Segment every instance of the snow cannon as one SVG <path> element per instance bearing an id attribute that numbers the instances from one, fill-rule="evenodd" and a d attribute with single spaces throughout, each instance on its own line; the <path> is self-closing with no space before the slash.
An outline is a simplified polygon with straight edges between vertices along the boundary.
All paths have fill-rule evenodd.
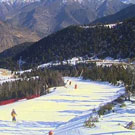
<path id="1" fill-rule="evenodd" d="M 77 85 L 76 83 L 74 89 L 77 89 Z"/>
<path id="2" fill-rule="evenodd" d="M 49 131 L 49 135 L 54 135 L 54 133 L 51 129 L 51 131 Z"/>

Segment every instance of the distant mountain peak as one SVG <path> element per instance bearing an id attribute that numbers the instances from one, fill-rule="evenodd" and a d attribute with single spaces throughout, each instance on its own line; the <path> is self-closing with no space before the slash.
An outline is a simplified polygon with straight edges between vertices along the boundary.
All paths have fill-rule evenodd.
<path id="1" fill-rule="evenodd" d="M 135 0 L 121 0 L 123 3 L 128 4 L 132 3 L 135 4 Z"/>
<path id="2" fill-rule="evenodd" d="M 100 2 L 101 3 L 105 1 L 106 0 L 63 0 L 63 3 L 72 2 L 78 2 L 79 3 L 88 2 L 88 3 L 93 1 L 96 2 Z"/>
<path id="3" fill-rule="evenodd" d="M 0 2 L 4 2 L 9 4 L 22 3 L 30 3 L 38 1 L 41 1 L 39 0 L 0 0 Z"/>
<path id="4" fill-rule="evenodd" d="M 83 4 L 81 3 L 90 3 L 91 2 L 102 3 L 106 1 L 114 1 L 112 0 L 62 0 L 63 3 L 67 3 L 76 2 Z M 45 1 L 43 0 L 0 0 L 0 2 L 4 2 L 9 4 L 22 3 L 31 3 L 39 1 Z M 131 3 L 135 3 L 135 0 L 120 0 L 124 3 L 127 4 Z M 55 1 L 57 0 L 46 0 L 49 2 Z"/>

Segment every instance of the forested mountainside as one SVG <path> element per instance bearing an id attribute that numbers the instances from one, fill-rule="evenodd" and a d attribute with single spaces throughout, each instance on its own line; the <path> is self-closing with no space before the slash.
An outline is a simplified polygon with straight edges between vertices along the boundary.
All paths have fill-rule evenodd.
<path id="1" fill-rule="evenodd" d="M 51 0 L 53 1 L 47 0 L 0 0 L 0 52 L 1 52 L 9 48 L 22 43 L 27 42 L 34 42 L 41 39 L 48 35 L 61 29 L 69 26 L 75 24 L 79 25 L 88 24 L 98 18 L 109 15 L 113 14 L 129 6 L 131 4 L 124 3 L 120 0 L 112 0 L 114 1 L 106 0 L 82 0 L 84 1 L 78 0 Z"/>
<path id="2" fill-rule="evenodd" d="M 10 58 L 11 61 L 7 63 L 9 64 L 12 60 L 13 63 L 16 63 L 20 58 L 21 57 L 23 61 L 25 61 L 24 67 L 25 66 L 35 66 L 44 63 L 52 61 L 57 61 L 57 60 L 61 61 L 67 59 L 78 56 L 90 56 L 88 57 L 96 56 L 100 58 L 104 58 L 109 56 L 115 58 L 131 58 L 135 57 L 134 48 L 135 50 L 135 40 L 134 42 L 135 36 L 135 18 L 127 20 L 120 24 L 118 24 L 112 28 L 110 28 L 107 26 L 100 25 L 92 26 L 71 26 L 55 33 L 48 36 L 32 45 L 21 52 Z M 3 63 L 3 60 L 0 61 L 5 65 L 7 65 Z"/>
<path id="3" fill-rule="evenodd" d="M 0 59 L 5 58 L 13 57 L 14 56 L 24 50 L 28 47 L 34 43 L 35 42 L 24 42 L 26 43 L 19 44 L 8 49 L 7 49 L 4 51 L 0 53 Z"/>

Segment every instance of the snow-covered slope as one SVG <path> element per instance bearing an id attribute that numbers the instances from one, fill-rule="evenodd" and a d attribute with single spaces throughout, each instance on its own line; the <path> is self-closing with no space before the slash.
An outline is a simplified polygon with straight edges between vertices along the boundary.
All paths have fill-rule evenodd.
<path id="1" fill-rule="evenodd" d="M 1 69 L 0 67 L 0 83 L 6 80 L 13 78 L 13 73 L 12 75 L 11 71 L 5 69 Z"/>
<path id="2" fill-rule="evenodd" d="M 84 122 L 84 118 L 69 122 L 66 124 L 62 126 L 61 126 L 55 130 L 56 132 L 56 134 L 54 135 L 64 135 L 62 134 L 69 135 L 135 135 L 135 130 L 132 130 L 125 128 L 129 122 L 134 121 L 135 121 L 135 106 L 132 102 L 128 101 L 127 101 L 123 104 L 125 104 L 125 108 L 124 106 L 123 108 L 118 105 L 115 107 L 114 112 L 108 114 L 103 116 L 104 117 L 99 118 L 99 122 L 96 123 L 96 127 L 94 128 L 88 128 L 84 127 L 83 122 Z M 134 100 L 135 102 L 135 99 L 131 99 Z"/>
<path id="3" fill-rule="evenodd" d="M 70 122 L 74 122 L 79 119 L 82 120 L 83 117 L 83 119 L 82 123 L 78 124 L 78 123 L 71 126 L 65 129 L 66 131 L 69 130 L 68 135 L 71 135 L 70 132 L 69 128 L 72 129 L 71 128 L 75 129 L 77 127 L 82 126 L 83 122 L 89 115 L 92 109 L 104 104 L 107 102 L 109 102 L 118 96 L 120 92 L 124 93 L 124 88 L 122 87 L 117 87 L 113 86 L 108 83 L 85 81 L 75 78 L 65 78 L 65 83 L 66 82 L 68 82 L 66 80 L 71 80 L 72 84 L 70 85 L 67 83 L 66 87 L 60 87 L 55 89 L 55 92 L 53 92 L 45 96 L 40 97 L 35 99 L 29 100 L 28 101 L 24 100 L 13 104 L 2 106 L 0 106 L 0 135 L 34 135 L 47 135 L 49 130 L 55 129 L 59 127 L 61 125 L 66 125 L 64 124 L 70 121 Z M 13 108 L 16 110 L 17 114 L 17 121 L 16 123 L 12 123 L 10 113 Z M 66 135 L 64 131 L 64 130 L 54 130 L 56 135 L 58 135 L 58 132 L 63 131 L 62 135 Z M 74 89 L 74 84 L 77 84 L 78 88 Z M 77 133 L 73 135 L 79 135 L 79 133 Z"/>

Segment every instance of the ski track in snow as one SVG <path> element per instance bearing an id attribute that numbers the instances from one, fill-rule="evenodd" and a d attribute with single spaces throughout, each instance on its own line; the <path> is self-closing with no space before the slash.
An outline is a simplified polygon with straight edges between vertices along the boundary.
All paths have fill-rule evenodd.
<path id="1" fill-rule="evenodd" d="M 47 135 L 50 129 L 55 131 L 55 135 L 83 135 L 82 130 L 78 130 L 78 128 L 83 127 L 83 125 L 84 121 L 88 118 L 92 110 L 93 109 L 113 100 L 120 94 L 124 93 L 124 89 L 123 87 L 113 86 L 108 83 L 104 82 L 105 83 L 101 82 L 85 81 L 77 78 L 70 78 L 66 77 L 65 80 L 72 80 L 72 84 L 71 85 L 67 84 L 66 87 L 57 87 L 55 91 L 47 95 L 37 98 L 29 100 L 25 100 L 19 101 L 15 103 L 3 106 L 0 106 L 0 135 Z M 10 114 L 13 108 L 16 110 L 17 116 L 17 122 L 12 122 L 11 120 L 11 116 Z M 77 84 L 78 88 L 74 89 L 74 84 Z M 68 126 L 68 123 L 70 123 L 70 126 Z M 70 130 L 70 133 L 66 132 Z M 92 134 L 95 135 L 99 135 L 97 134 Z M 83 134 L 86 135 L 88 134 Z"/>
<path id="2" fill-rule="evenodd" d="M 56 133 L 55 135 L 89 135 L 135 135 L 135 130 L 130 130 L 125 128 L 126 125 L 131 121 L 135 121 L 135 104 L 132 103 L 128 101 L 125 102 L 126 106 L 127 107 L 121 108 L 116 106 L 115 108 L 115 112 L 113 112 L 103 116 L 103 117 L 98 120 L 100 121 L 96 123 L 96 127 L 94 128 L 88 128 L 84 127 L 83 123 L 85 119 L 81 119 L 76 121 L 71 121 L 66 124 L 61 126 L 56 129 Z M 131 100 L 134 100 L 135 102 L 135 98 Z"/>

